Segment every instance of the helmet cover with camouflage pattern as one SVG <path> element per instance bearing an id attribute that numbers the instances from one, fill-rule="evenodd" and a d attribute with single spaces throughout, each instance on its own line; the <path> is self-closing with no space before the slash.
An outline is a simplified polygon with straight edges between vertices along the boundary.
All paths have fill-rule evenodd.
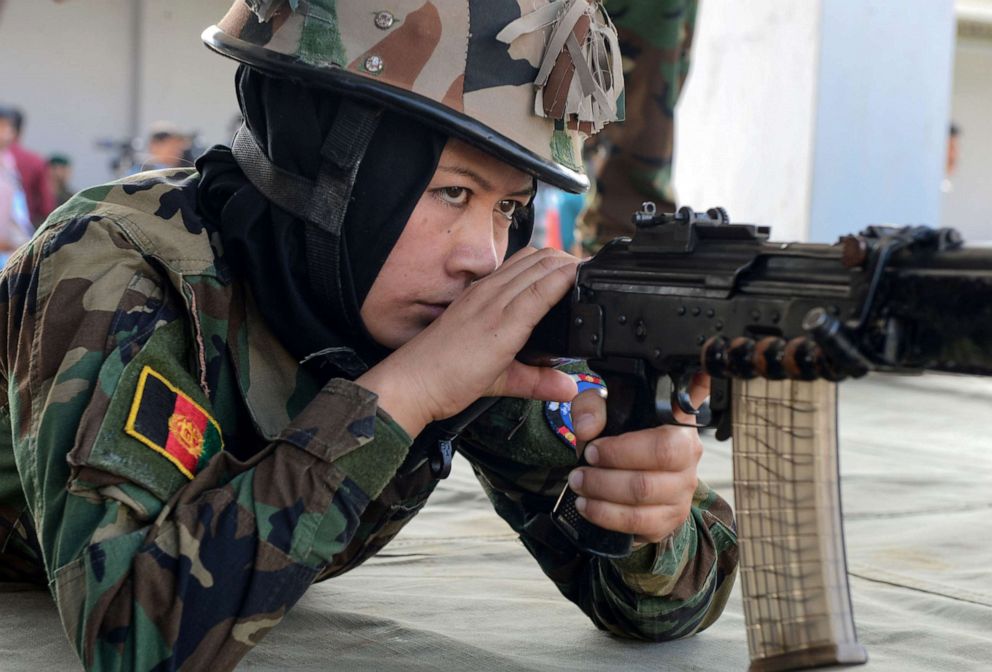
<path id="1" fill-rule="evenodd" d="M 584 138 L 623 116 L 623 77 L 616 31 L 600 2 L 589 0 L 387 0 L 373 7 L 362 0 L 238 0 L 225 17 L 202 35 L 205 43 L 219 53 L 271 73 L 398 108 L 449 134 L 473 144 L 540 179 L 570 191 L 583 191 L 588 185 L 581 162 L 581 144 Z"/>

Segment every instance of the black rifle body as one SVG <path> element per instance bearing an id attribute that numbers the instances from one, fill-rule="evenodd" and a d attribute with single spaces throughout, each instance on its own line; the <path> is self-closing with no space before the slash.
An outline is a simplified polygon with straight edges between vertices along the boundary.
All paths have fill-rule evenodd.
<path id="1" fill-rule="evenodd" d="M 638 228 L 633 238 L 618 238 L 579 268 L 573 291 L 537 327 L 525 353 L 585 359 L 607 383 L 607 436 L 673 422 L 675 408 L 693 412 L 687 393 L 692 376 L 701 370 L 712 376 L 710 408 L 718 439 L 753 431 L 754 416 L 773 416 L 785 404 L 794 418 L 797 408 L 833 415 L 802 428 L 774 428 L 792 444 L 805 434 L 820 453 L 782 458 L 786 447 L 765 445 L 759 472 L 769 472 L 769 454 L 787 466 L 787 475 L 746 481 L 753 468 L 735 458 L 735 487 L 741 535 L 745 601 L 754 670 L 787 670 L 826 664 L 864 662 L 865 656 L 854 636 L 847 585 L 836 467 L 836 382 L 875 370 L 905 372 L 940 371 L 992 376 L 992 248 L 964 248 L 953 230 L 872 227 L 835 245 L 769 242 L 767 227 L 730 224 L 722 208 L 701 215 L 685 207 L 673 215 L 660 215 L 647 204 L 634 218 Z M 748 567 L 775 550 L 781 564 L 785 546 L 814 543 L 825 534 L 836 535 L 829 557 L 839 555 L 841 563 L 827 578 L 812 578 L 808 572 L 776 590 L 797 593 L 818 582 L 837 595 L 838 604 L 824 610 L 846 613 L 848 634 L 835 634 L 836 614 L 822 615 L 831 633 L 787 632 L 768 615 L 768 599 L 748 608 L 748 593 L 759 595 L 783 570 Z M 566 488 L 552 517 L 582 549 L 611 558 L 630 551 L 631 536 L 601 529 L 583 519 L 574 509 L 575 494 Z M 832 464 L 833 474 L 818 473 L 805 496 L 797 489 L 771 513 L 765 497 L 793 477 L 794 466 L 807 463 Z M 812 511 L 816 518 L 830 522 L 817 528 L 795 522 L 804 503 L 796 499 L 813 498 L 832 511 Z M 814 403 L 803 384 L 826 381 L 824 404 Z M 781 381 L 786 387 L 758 389 L 748 383 Z M 787 519 L 792 526 L 771 534 L 769 525 Z M 758 406 L 777 394 L 783 396 L 774 407 Z M 742 500 L 750 500 L 748 516 L 741 515 Z M 796 621 L 817 620 L 808 614 Z"/>

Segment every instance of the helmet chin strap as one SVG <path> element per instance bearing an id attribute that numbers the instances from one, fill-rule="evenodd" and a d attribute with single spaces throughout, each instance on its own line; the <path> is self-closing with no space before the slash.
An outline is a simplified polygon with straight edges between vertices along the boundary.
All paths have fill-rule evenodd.
<path id="1" fill-rule="evenodd" d="M 232 146 L 233 155 L 247 178 L 269 201 L 306 222 L 306 258 L 311 287 L 316 296 L 328 301 L 327 313 L 345 321 L 347 329 L 354 334 L 361 330 L 361 325 L 353 323 L 358 319 L 357 310 L 350 310 L 344 287 L 342 266 L 343 224 L 359 168 L 382 114 L 382 108 L 370 105 L 345 97 L 321 148 L 322 162 L 315 181 L 289 172 L 272 163 L 247 127 L 243 124 L 237 133 Z"/>

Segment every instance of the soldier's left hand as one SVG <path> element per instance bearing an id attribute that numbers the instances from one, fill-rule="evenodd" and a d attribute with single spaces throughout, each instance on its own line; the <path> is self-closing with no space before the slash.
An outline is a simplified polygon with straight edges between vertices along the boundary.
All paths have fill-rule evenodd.
<path id="1" fill-rule="evenodd" d="M 606 424 L 606 401 L 593 389 L 576 396 L 572 403 L 571 414 L 579 449 L 591 466 L 576 469 L 570 475 L 569 484 L 579 497 L 575 505 L 584 517 L 600 527 L 633 534 L 638 544 L 661 541 L 675 531 L 688 518 L 693 495 L 697 485 L 697 466 L 703 451 L 698 431 L 693 427 L 664 426 L 632 432 L 613 437 L 599 437 Z M 709 393 L 709 378 L 701 374 L 694 380 L 690 393 L 694 407 L 699 407 Z M 694 417 L 675 411 L 679 423 L 694 424 Z"/>

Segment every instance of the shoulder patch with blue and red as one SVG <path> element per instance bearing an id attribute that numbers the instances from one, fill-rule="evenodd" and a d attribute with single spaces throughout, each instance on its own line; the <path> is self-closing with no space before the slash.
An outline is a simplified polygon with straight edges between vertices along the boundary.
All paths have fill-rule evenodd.
<path id="1" fill-rule="evenodd" d="M 571 416 L 571 402 L 546 402 L 544 406 L 545 416 L 551 428 L 559 439 L 572 448 L 578 447 Z M 606 385 L 600 377 L 588 374 L 569 374 L 576 381 L 579 393 L 592 389 L 606 390 Z"/>
<path id="2" fill-rule="evenodd" d="M 150 449 L 165 457 L 188 479 L 192 479 L 211 457 L 223 448 L 222 433 L 216 420 L 200 405 L 150 366 L 145 366 L 142 370 L 124 429 L 126 433 Z"/>

